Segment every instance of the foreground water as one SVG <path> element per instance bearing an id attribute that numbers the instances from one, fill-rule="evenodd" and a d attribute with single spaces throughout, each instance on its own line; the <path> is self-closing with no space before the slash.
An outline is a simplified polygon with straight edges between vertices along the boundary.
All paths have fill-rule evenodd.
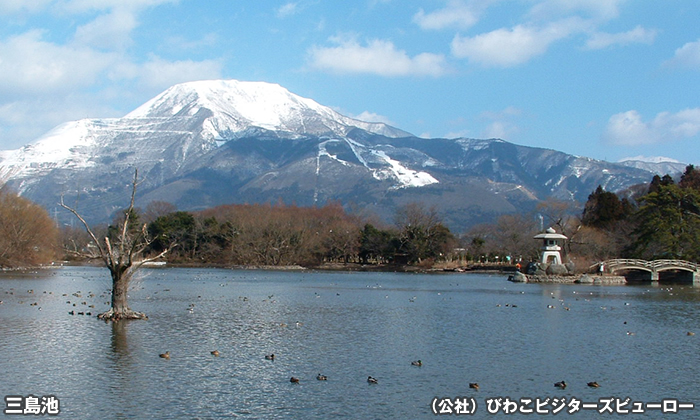
<path id="1" fill-rule="evenodd" d="M 660 403 L 669 411 L 674 402 L 700 404 L 700 289 L 689 286 L 611 286 L 508 283 L 503 276 L 467 274 L 432 275 L 412 274 L 240 271 L 209 269 L 144 269 L 130 291 L 130 307 L 148 313 L 150 320 L 106 324 L 93 316 L 107 308 L 109 276 L 102 268 L 70 267 L 31 273 L 2 274 L 0 285 L 0 396 L 54 396 L 60 400 L 60 418 L 80 419 L 339 418 L 434 418 L 432 402 L 443 408 L 461 396 L 477 402 L 475 418 L 512 418 L 501 411 L 491 414 L 486 400 L 531 398 L 550 399 L 547 417 L 566 417 L 571 405 L 556 414 L 552 411 L 565 400 L 602 405 L 606 400 L 635 402 Z M 700 408 L 662 413 L 663 409 L 649 408 L 634 417 L 698 419 Z M 589 408 L 575 413 L 576 418 L 598 418 L 599 410 Z M 563 379 L 569 386 L 562 391 L 552 385 Z M 316 381 L 318 372 L 328 376 L 328 381 Z M 478 392 L 468 386 L 472 381 L 481 384 Z M 367 376 L 377 377 L 378 384 L 368 384 Z M 169 361 L 158 356 L 167 350 L 171 355 Z M 600 388 L 587 387 L 589 381 L 598 381 Z M 412 366 L 410 362 L 421 359 L 422 367 Z M 267 354 L 276 354 L 275 361 L 265 360 Z M 299 384 L 290 383 L 291 376 L 299 378 Z"/>

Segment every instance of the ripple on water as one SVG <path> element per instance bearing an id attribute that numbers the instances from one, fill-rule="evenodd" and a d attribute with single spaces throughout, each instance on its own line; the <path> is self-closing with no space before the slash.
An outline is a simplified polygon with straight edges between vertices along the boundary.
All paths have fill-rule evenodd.
<path id="1" fill-rule="evenodd" d="M 461 275 L 432 276 L 385 273 L 291 273 L 193 269 L 145 270 L 130 292 L 130 306 L 148 313 L 150 320 L 106 324 L 89 316 L 67 315 L 93 304 L 95 314 L 105 306 L 106 271 L 81 267 L 56 270 L 49 275 L 0 278 L 0 370 L 3 374 L 0 391 L 9 394 L 57 395 L 66 418 L 435 418 L 428 406 L 433 397 L 478 396 L 479 401 L 495 396 L 526 397 L 567 395 L 591 400 L 610 395 L 649 401 L 669 397 L 690 401 L 700 396 L 699 367 L 690 356 L 700 351 L 700 338 L 685 335 L 688 330 L 700 330 L 699 291 L 691 287 L 674 287 L 672 296 L 669 290 L 619 286 L 573 286 L 509 283 L 501 276 Z M 567 390 L 557 391 L 552 384 L 565 379 Z M 42 309 L 29 305 L 28 297 L 37 297 Z M 479 382 L 480 391 L 469 390 L 469 382 Z M 602 386 L 594 390 L 585 384 L 597 380 Z M 318 372 L 328 376 L 328 381 L 316 381 Z M 369 375 L 378 379 L 378 385 L 367 384 Z M 686 411 L 673 418 L 694 418 Z M 170 361 L 157 357 L 170 350 Z M 273 362 L 263 357 L 272 352 L 277 356 Z M 291 375 L 300 378 L 298 385 L 289 382 Z M 410 366 L 419 358 L 424 366 Z"/>

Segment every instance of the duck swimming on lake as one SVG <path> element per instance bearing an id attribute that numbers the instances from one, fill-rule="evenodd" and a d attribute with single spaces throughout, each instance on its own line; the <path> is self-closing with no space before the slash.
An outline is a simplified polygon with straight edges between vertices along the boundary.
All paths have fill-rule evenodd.
<path id="1" fill-rule="evenodd" d="M 371 384 L 378 384 L 378 380 L 372 377 L 373 376 L 368 376 L 367 382 Z"/>
<path id="2" fill-rule="evenodd" d="M 220 354 L 218 350 L 215 350 L 210 352 L 213 356 L 218 357 Z"/>
<path id="3" fill-rule="evenodd" d="M 290 380 L 291 383 L 299 383 L 299 379 L 295 377 L 291 377 Z"/>
<path id="4" fill-rule="evenodd" d="M 317 380 L 322 381 L 323 381 L 327 380 L 327 376 L 323 375 L 319 373 L 316 378 Z"/>
<path id="5" fill-rule="evenodd" d="M 591 382 L 589 382 L 586 384 L 590 387 L 595 388 L 597 388 L 601 386 L 595 381 Z"/>
<path id="6" fill-rule="evenodd" d="M 413 361 L 412 360 L 411 365 L 416 366 L 420 366 L 418 367 L 422 366 L 422 361 L 420 360 L 415 360 L 417 361 Z"/>
<path id="7" fill-rule="evenodd" d="M 168 359 L 168 360 L 170 359 L 170 355 L 169 351 L 164 352 L 166 353 L 159 354 L 160 359 L 161 358 Z"/>
<path id="8" fill-rule="evenodd" d="M 479 390 L 479 384 L 477 383 L 469 383 L 469 388 L 472 389 Z"/>
<path id="9" fill-rule="evenodd" d="M 275 359 L 275 355 L 273 354 L 269 354 L 271 355 L 265 355 L 265 359 L 268 360 L 273 360 Z"/>
<path id="10" fill-rule="evenodd" d="M 565 381 L 555 382 L 554 386 L 561 389 L 565 389 L 567 385 Z"/>

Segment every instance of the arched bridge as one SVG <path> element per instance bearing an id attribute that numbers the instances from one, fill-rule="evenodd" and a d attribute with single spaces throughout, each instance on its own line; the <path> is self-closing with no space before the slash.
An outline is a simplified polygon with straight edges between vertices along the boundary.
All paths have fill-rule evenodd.
<path id="1" fill-rule="evenodd" d="M 635 259 L 613 259 L 603 262 L 604 271 L 611 274 L 614 274 L 624 270 L 633 270 L 649 272 L 651 275 L 651 281 L 659 281 L 659 273 L 666 271 L 683 271 L 689 274 L 694 282 L 697 275 L 700 275 L 700 264 L 682 260 L 664 259 L 651 261 Z"/>

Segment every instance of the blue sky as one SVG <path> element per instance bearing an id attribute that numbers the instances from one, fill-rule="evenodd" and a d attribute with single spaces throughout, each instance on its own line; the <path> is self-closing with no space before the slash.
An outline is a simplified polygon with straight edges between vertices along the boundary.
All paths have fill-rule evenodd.
<path id="1" fill-rule="evenodd" d="M 700 3 L 696 0 L 457 0 L 258 1 L 212 0 L 0 0 L 0 149 L 13 149 L 28 143 L 55 126 L 68 120 L 122 116 L 173 84 L 193 80 L 225 78 L 276 83 L 349 116 L 388 123 L 422 137 L 500 138 L 517 144 L 554 149 L 573 154 L 614 161 L 631 157 L 663 157 L 700 165 Z"/>

